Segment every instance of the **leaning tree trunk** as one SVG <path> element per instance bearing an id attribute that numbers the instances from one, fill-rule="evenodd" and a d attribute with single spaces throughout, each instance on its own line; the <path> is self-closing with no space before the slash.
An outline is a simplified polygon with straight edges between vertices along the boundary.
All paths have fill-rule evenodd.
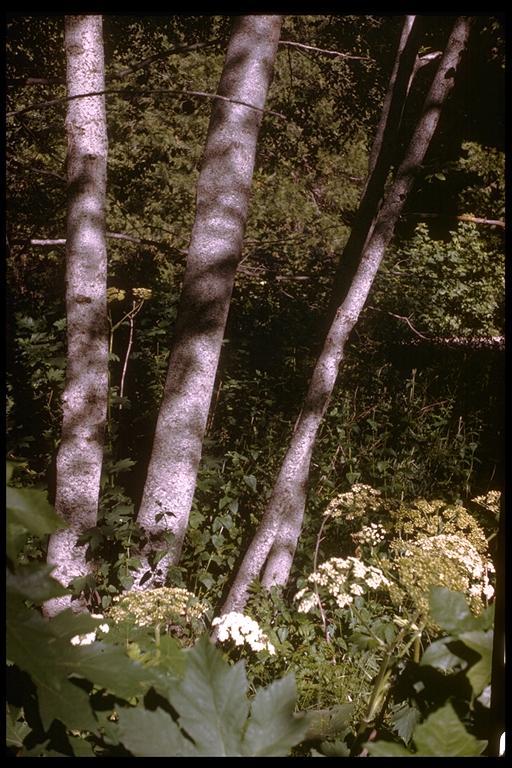
<path id="1" fill-rule="evenodd" d="M 67 155 L 67 176 L 68 194 L 66 262 L 67 364 L 66 381 L 62 402 L 63 411 L 62 436 L 57 458 L 56 512 L 69 524 L 67 528 L 51 535 L 48 548 L 48 563 L 54 565 L 53 576 L 64 585 L 89 573 L 90 568 L 86 558 L 87 545 L 78 543 L 79 536 L 96 524 L 108 393 L 108 352 L 106 291 L 107 263 L 105 232 L 105 217 L 107 138 L 104 95 L 84 98 L 71 98 L 68 102 L 66 122 L 68 148 Z M 65 20 L 65 43 L 67 67 L 67 92 L 69 97 L 104 90 L 104 58 L 101 16 L 67 16 Z M 64 597 L 49 601 L 45 606 L 45 613 L 52 616 L 67 607 L 82 611 L 83 603 Z"/>
<path id="2" fill-rule="evenodd" d="M 266 565 L 262 581 L 266 587 L 285 584 L 288 578 L 303 519 L 307 482 L 311 457 L 316 435 L 335 383 L 347 339 L 359 316 L 412 185 L 415 175 L 422 163 L 438 123 L 443 103 L 454 85 L 454 76 L 469 35 L 470 20 L 461 16 L 456 22 L 423 107 L 423 111 L 393 182 L 386 195 L 361 256 L 358 268 L 346 296 L 338 308 L 313 374 L 303 408 L 299 417 L 270 500 L 258 529 L 247 551 L 222 609 L 223 613 L 242 609 L 247 599 L 249 585 Z"/>
<path id="3" fill-rule="evenodd" d="M 142 552 L 140 568 L 135 572 L 134 589 L 145 589 L 163 581 L 169 567 L 179 561 L 195 487 L 203 440 L 236 271 L 241 253 L 255 159 L 257 140 L 277 49 L 282 17 L 273 15 L 239 17 L 235 22 L 217 94 L 233 101 L 218 100 L 214 102 L 197 189 L 197 204 L 171 356 L 138 521 L 149 539 Z M 150 557 L 163 552 L 157 568 L 150 568 Z"/>

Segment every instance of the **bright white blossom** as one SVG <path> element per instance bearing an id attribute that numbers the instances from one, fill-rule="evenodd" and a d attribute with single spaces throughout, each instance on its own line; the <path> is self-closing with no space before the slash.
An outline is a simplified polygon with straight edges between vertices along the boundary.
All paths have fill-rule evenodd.
<path id="1" fill-rule="evenodd" d="M 380 503 L 380 492 L 370 486 L 363 484 L 354 484 L 350 490 L 337 496 L 331 500 L 324 513 L 324 517 L 337 518 L 342 517 L 347 520 L 352 520 L 363 515 L 366 512 L 376 510 Z"/>
<path id="2" fill-rule="evenodd" d="M 387 586 L 390 582 L 379 568 L 372 566 L 366 566 L 362 560 L 351 556 L 345 559 L 333 557 L 319 566 L 318 570 L 309 575 L 307 581 L 316 587 L 315 591 L 305 588 L 301 590 L 295 595 L 295 599 L 298 603 L 298 612 L 309 613 L 318 603 L 318 597 L 315 592 L 319 587 L 323 587 L 329 596 L 333 597 L 338 607 L 343 608 L 352 603 L 355 596 L 363 595 L 370 589 L 377 589 L 382 586 Z"/>
<path id="3" fill-rule="evenodd" d="M 86 634 L 82 635 L 77 635 L 73 636 L 70 640 L 71 644 L 76 645 L 88 645 L 93 643 L 96 639 L 96 635 L 98 630 L 100 630 L 104 633 L 108 633 L 110 628 L 108 624 L 105 623 L 100 625 L 96 630 Z M 98 619 L 102 619 L 104 618 L 102 614 L 91 614 L 91 618 Z"/>
<path id="4" fill-rule="evenodd" d="M 262 631 L 257 622 L 248 616 L 238 612 L 232 612 L 213 619 L 212 626 L 217 627 L 217 637 L 220 642 L 231 640 L 238 646 L 246 644 L 250 646 L 252 650 L 257 651 L 266 650 L 271 654 L 275 654 L 275 648 Z"/>
<path id="5" fill-rule="evenodd" d="M 359 532 L 351 535 L 353 540 L 361 544 L 368 544 L 371 546 L 375 546 L 385 540 L 386 530 L 380 523 L 373 523 L 363 526 Z"/>
<path id="6" fill-rule="evenodd" d="M 71 638 L 70 642 L 74 645 L 87 645 L 91 644 L 95 641 L 96 637 L 96 632 L 95 631 L 82 635 L 76 635 Z"/>

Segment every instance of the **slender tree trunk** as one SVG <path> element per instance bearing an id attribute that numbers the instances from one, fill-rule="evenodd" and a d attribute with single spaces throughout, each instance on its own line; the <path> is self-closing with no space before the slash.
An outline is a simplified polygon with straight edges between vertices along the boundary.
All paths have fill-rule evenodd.
<path id="1" fill-rule="evenodd" d="M 345 246 L 335 274 L 331 301 L 327 313 L 329 327 L 340 304 L 346 296 L 359 265 L 362 251 L 372 231 L 382 199 L 392 163 L 396 158 L 396 137 L 399 131 L 404 106 L 415 69 L 423 19 L 410 15 L 405 17 L 396 57 L 391 75 L 374 141 L 370 153 L 367 178 L 357 213 L 347 242 Z"/>
<path id="2" fill-rule="evenodd" d="M 243 608 L 247 599 L 248 588 L 266 563 L 262 581 L 265 586 L 285 584 L 288 578 L 303 519 L 307 482 L 311 457 L 316 435 L 335 383 L 347 339 L 361 312 L 384 254 L 413 183 L 415 175 L 422 163 L 438 123 L 443 103 L 453 87 L 456 69 L 467 42 L 470 25 L 469 18 L 460 17 L 456 22 L 425 102 L 422 113 L 394 180 L 385 198 L 370 235 L 360 256 L 359 265 L 346 296 L 342 299 L 315 368 L 303 408 L 300 414 L 269 503 L 259 527 L 246 553 L 222 610 L 223 613 Z"/>
<path id="3" fill-rule="evenodd" d="M 138 520 L 149 540 L 142 553 L 141 566 L 135 575 L 134 589 L 145 589 L 163 581 L 169 567 L 179 561 L 195 487 L 203 440 L 236 270 L 241 253 L 255 158 L 257 139 L 278 45 L 282 17 L 274 15 L 242 16 L 235 21 L 218 90 L 219 95 L 249 103 L 258 109 L 219 100 L 214 102 L 197 190 L 197 205 L 169 368 Z M 148 557 L 163 550 L 166 554 L 158 563 L 158 569 L 151 569 Z"/>
<path id="4" fill-rule="evenodd" d="M 67 159 L 68 202 L 66 260 L 67 366 L 63 405 L 62 437 L 57 459 L 57 482 L 55 508 L 68 524 L 68 528 L 51 535 L 48 548 L 48 562 L 55 566 L 53 576 L 66 586 L 74 579 L 87 575 L 91 569 L 86 560 L 86 545 L 78 544 L 79 535 L 96 524 L 108 393 L 108 354 L 106 290 L 107 264 L 105 233 L 105 215 L 107 138 L 104 96 L 96 96 L 68 101 L 66 124 L 68 146 Z M 104 60 L 101 16 L 67 16 L 65 20 L 65 43 L 67 67 L 67 90 L 69 96 L 104 90 Z M 45 607 L 46 615 L 53 615 L 71 605 L 68 597 L 49 601 Z M 70 606 L 77 610 L 85 608 L 79 600 Z"/>

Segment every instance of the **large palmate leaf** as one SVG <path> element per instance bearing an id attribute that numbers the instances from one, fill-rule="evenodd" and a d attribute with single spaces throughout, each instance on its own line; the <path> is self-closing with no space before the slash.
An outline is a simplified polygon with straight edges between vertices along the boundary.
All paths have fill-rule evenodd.
<path id="1" fill-rule="evenodd" d="M 488 632 L 476 631 L 464 632 L 459 635 L 459 639 L 470 648 L 480 654 L 481 658 L 469 668 L 466 675 L 472 687 L 474 695 L 478 696 L 491 681 L 492 658 L 493 646 L 493 630 L 486 631 Z"/>
<path id="2" fill-rule="evenodd" d="M 302 740 L 306 732 L 306 724 L 304 720 L 294 717 L 294 712 L 296 697 L 296 687 L 294 675 L 289 675 L 274 682 L 266 688 L 258 690 L 251 707 L 251 716 L 248 724 L 243 743 L 243 753 L 249 756 L 285 756 L 289 754 L 290 748 Z"/>
<path id="3" fill-rule="evenodd" d="M 96 642 L 88 645 L 72 645 L 70 637 L 94 631 L 100 622 L 87 614 L 75 615 L 70 611 L 63 612 L 51 621 L 45 621 L 41 615 L 13 599 L 7 605 L 7 657 L 17 666 L 30 674 L 37 688 L 40 713 L 43 725 L 46 730 L 56 718 L 72 729 L 95 730 L 97 723 L 92 713 L 88 695 L 70 680 L 72 676 L 85 678 L 119 696 L 127 698 L 144 694 L 153 683 L 153 672 L 128 658 L 121 648 Z"/>
<path id="4" fill-rule="evenodd" d="M 210 643 L 207 637 L 203 637 L 187 654 L 188 660 L 184 678 L 169 688 L 168 699 L 179 716 L 177 722 L 161 710 L 149 712 L 141 708 L 120 711 L 119 716 L 120 741 L 136 756 L 277 756 L 288 755 L 290 748 L 304 737 L 307 727 L 306 718 L 299 719 L 294 716 L 295 686 L 293 678 L 285 678 L 258 692 L 251 705 L 247 697 L 248 686 L 243 661 L 231 666 L 223 658 L 222 653 Z"/>
<path id="5" fill-rule="evenodd" d="M 475 756 L 480 755 L 487 745 L 487 741 L 478 740 L 465 729 L 450 703 L 432 713 L 421 725 L 416 726 L 413 737 L 417 750 L 417 755 L 442 757 L 451 756 Z"/>
<path id="6" fill-rule="evenodd" d="M 67 594 L 67 590 L 50 575 L 54 566 L 45 566 L 38 563 L 31 563 L 26 565 L 17 567 L 15 574 L 11 573 L 8 569 L 6 572 L 6 581 L 7 597 L 23 600 L 26 599 L 30 600 L 36 604 L 40 604 L 49 599 Z"/>

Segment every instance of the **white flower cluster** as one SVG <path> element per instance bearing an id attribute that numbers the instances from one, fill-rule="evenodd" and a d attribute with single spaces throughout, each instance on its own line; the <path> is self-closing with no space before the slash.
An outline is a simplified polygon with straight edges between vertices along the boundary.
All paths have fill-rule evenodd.
<path id="1" fill-rule="evenodd" d="M 221 643 L 231 639 L 238 646 L 247 644 L 255 651 L 267 650 L 271 655 L 275 654 L 275 648 L 262 631 L 257 622 L 248 616 L 238 612 L 230 612 L 214 619 L 211 625 L 217 627 L 217 638 Z"/>
<path id="2" fill-rule="evenodd" d="M 484 561 L 481 555 L 469 541 L 455 534 L 440 534 L 432 537 L 420 537 L 413 543 L 424 552 L 442 553 L 443 556 L 461 565 L 473 582 L 469 590 L 470 594 L 477 596 L 484 595 L 488 600 L 494 595 L 494 588 L 489 582 L 488 574 L 495 571 L 494 565 L 489 561 Z M 405 555 L 414 554 L 406 550 Z"/>
<path id="3" fill-rule="evenodd" d="M 207 610 L 207 606 L 202 604 L 194 594 L 183 588 L 175 587 L 159 587 L 154 589 L 138 592 L 129 592 L 119 598 L 114 598 L 115 605 L 110 609 L 109 618 L 118 623 L 129 621 L 140 627 L 171 623 L 181 616 L 185 621 L 198 618 Z"/>
<path id="4" fill-rule="evenodd" d="M 476 497 L 472 499 L 473 502 L 478 504 L 494 514 L 494 516 L 499 520 L 501 499 L 501 492 L 497 490 L 490 490 L 487 494 Z"/>
<path id="5" fill-rule="evenodd" d="M 374 510 L 378 508 L 380 501 L 380 492 L 370 486 L 363 484 L 354 484 L 351 488 L 351 490 L 341 494 L 332 499 L 324 512 L 324 517 L 336 518 L 343 517 L 347 520 L 352 520 L 363 515 L 366 512 Z"/>
<path id="6" fill-rule="evenodd" d="M 325 589 L 328 594 L 333 597 L 339 607 L 343 608 L 353 602 L 355 596 L 363 595 L 369 589 L 377 589 L 382 586 L 388 586 L 390 582 L 379 568 L 372 566 L 366 566 L 359 558 L 349 557 L 345 559 L 334 557 L 319 566 L 318 570 L 309 575 L 307 581 Z M 299 601 L 298 612 L 309 613 L 318 603 L 318 596 L 307 587 L 298 592 L 294 599 Z"/>
<path id="7" fill-rule="evenodd" d="M 352 535 L 352 539 L 360 544 L 367 544 L 371 546 L 376 546 L 385 539 L 386 529 L 379 523 L 370 523 L 369 525 L 363 526 L 359 532 Z"/>
<path id="8" fill-rule="evenodd" d="M 74 645 L 87 645 L 92 644 L 95 640 L 98 629 L 104 633 L 109 633 L 109 625 L 105 623 L 100 625 L 95 631 L 81 635 L 75 635 L 70 639 L 70 643 Z M 91 614 L 91 618 L 100 619 L 104 618 L 103 615 Z"/>

